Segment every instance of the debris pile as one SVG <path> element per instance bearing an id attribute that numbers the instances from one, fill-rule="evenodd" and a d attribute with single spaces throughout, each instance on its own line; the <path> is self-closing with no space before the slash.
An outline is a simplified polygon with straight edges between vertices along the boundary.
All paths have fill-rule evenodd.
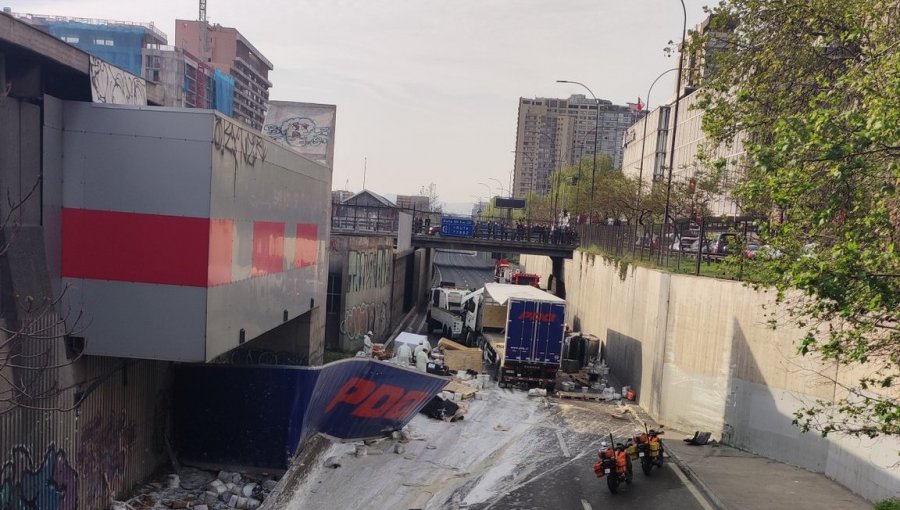
<path id="1" fill-rule="evenodd" d="M 487 376 L 471 370 L 457 372 L 441 393 L 434 397 L 420 412 L 432 418 L 451 422 L 462 420 L 468 410 L 468 400 L 479 398 L 478 391 L 485 387 Z"/>
<path id="2" fill-rule="evenodd" d="M 256 510 L 278 483 L 275 477 L 265 474 L 252 474 L 223 471 L 217 473 L 193 468 L 185 467 L 176 474 L 168 474 L 164 482 L 152 482 L 137 490 L 137 494 L 126 501 L 116 501 L 109 506 L 110 510 L 141 510 L 174 509 L 199 510 Z"/>

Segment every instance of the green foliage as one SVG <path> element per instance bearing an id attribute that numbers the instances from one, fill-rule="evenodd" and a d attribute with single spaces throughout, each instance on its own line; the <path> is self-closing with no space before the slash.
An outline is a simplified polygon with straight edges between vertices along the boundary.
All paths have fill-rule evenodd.
<path id="1" fill-rule="evenodd" d="M 564 167 L 550 177 L 551 190 L 543 198 L 531 193 L 526 198 L 527 206 L 521 217 L 540 222 L 552 222 L 554 212 L 568 211 L 572 216 L 591 214 L 597 222 L 616 219 L 632 224 L 636 223 L 646 226 L 661 224 L 665 207 L 666 193 L 665 183 L 659 183 L 649 186 L 645 183 L 640 188 L 637 178 L 624 176 L 620 170 L 613 168 L 611 159 L 601 154 L 597 159 L 597 171 L 593 174 L 593 162 L 588 156 L 575 165 Z M 707 206 L 711 197 L 718 193 L 718 172 L 709 172 L 703 169 L 694 169 L 694 183 L 681 179 L 674 181 L 670 195 L 670 216 L 676 218 L 708 212 Z"/>
<path id="2" fill-rule="evenodd" d="M 896 498 L 891 498 L 889 499 L 883 500 L 875 504 L 872 510 L 900 510 L 900 499 Z"/>
<path id="3" fill-rule="evenodd" d="M 715 70 L 706 76 L 700 104 L 704 112 L 704 129 L 716 142 L 742 141 L 747 152 L 746 171 L 735 192 L 747 214 L 765 214 L 774 220 L 762 240 L 783 255 L 753 261 L 768 268 L 758 274 L 777 287 L 784 301 L 789 289 L 800 289 L 806 298 L 787 302 L 793 317 L 802 319 L 808 332 L 798 344 L 799 353 L 813 353 L 842 364 L 865 365 L 867 374 L 855 384 L 844 388 L 846 395 L 798 410 L 794 421 L 801 429 L 871 436 L 900 434 L 900 409 L 898 401 L 900 374 L 900 119 L 900 3 L 896 0 L 781 0 L 727 0 L 714 9 L 710 30 L 693 44 L 719 48 L 706 62 Z"/>

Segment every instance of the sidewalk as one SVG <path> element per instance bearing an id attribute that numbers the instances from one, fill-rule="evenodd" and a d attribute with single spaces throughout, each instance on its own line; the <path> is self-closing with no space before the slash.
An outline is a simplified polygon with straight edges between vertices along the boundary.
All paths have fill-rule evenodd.
<path id="1" fill-rule="evenodd" d="M 873 505 L 821 474 L 815 473 L 722 445 L 694 446 L 681 440 L 694 434 L 665 429 L 664 444 L 670 458 L 697 486 L 716 510 L 817 510 L 825 508 L 832 510 L 870 510 Z"/>

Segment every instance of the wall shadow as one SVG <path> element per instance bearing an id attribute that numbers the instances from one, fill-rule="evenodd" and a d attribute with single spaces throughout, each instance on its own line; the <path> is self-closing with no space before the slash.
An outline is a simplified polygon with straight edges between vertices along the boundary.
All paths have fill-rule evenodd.
<path id="1" fill-rule="evenodd" d="M 610 369 L 610 374 L 619 384 L 632 386 L 639 400 L 642 394 L 641 385 L 643 366 L 643 345 L 639 340 L 612 329 L 607 329 L 606 339 L 603 346 L 603 350 L 606 362 Z"/>

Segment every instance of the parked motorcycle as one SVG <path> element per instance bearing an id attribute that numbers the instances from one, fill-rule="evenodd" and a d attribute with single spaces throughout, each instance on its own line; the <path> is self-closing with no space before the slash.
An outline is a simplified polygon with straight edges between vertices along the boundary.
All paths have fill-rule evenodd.
<path id="1" fill-rule="evenodd" d="M 598 478 L 606 477 L 608 487 L 611 493 L 616 493 L 621 483 L 631 484 L 633 480 L 632 460 L 631 459 L 635 452 L 635 447 L 631 439 L 627 439 L 624 443 L 614 443 L 612 435 L 610 433 L 610 442 L 601 442 L 601 447 L 598 451 L 598 456 L 599 460 L 593 466 L 595 474 Z"/>
<path id="2" fill-rule="evenodd" d="M 642 470 L 646 476 L 650 476 L 653 465 L 662 468 L 664 456 L 663 455 L 664 450 L 662 442 L 659 436 L 665 432 L 652 429 L 647 430 L 643 433 L 636 433 L 632 439 L 636 447 L 637 457 L 640 461 Z"/>

